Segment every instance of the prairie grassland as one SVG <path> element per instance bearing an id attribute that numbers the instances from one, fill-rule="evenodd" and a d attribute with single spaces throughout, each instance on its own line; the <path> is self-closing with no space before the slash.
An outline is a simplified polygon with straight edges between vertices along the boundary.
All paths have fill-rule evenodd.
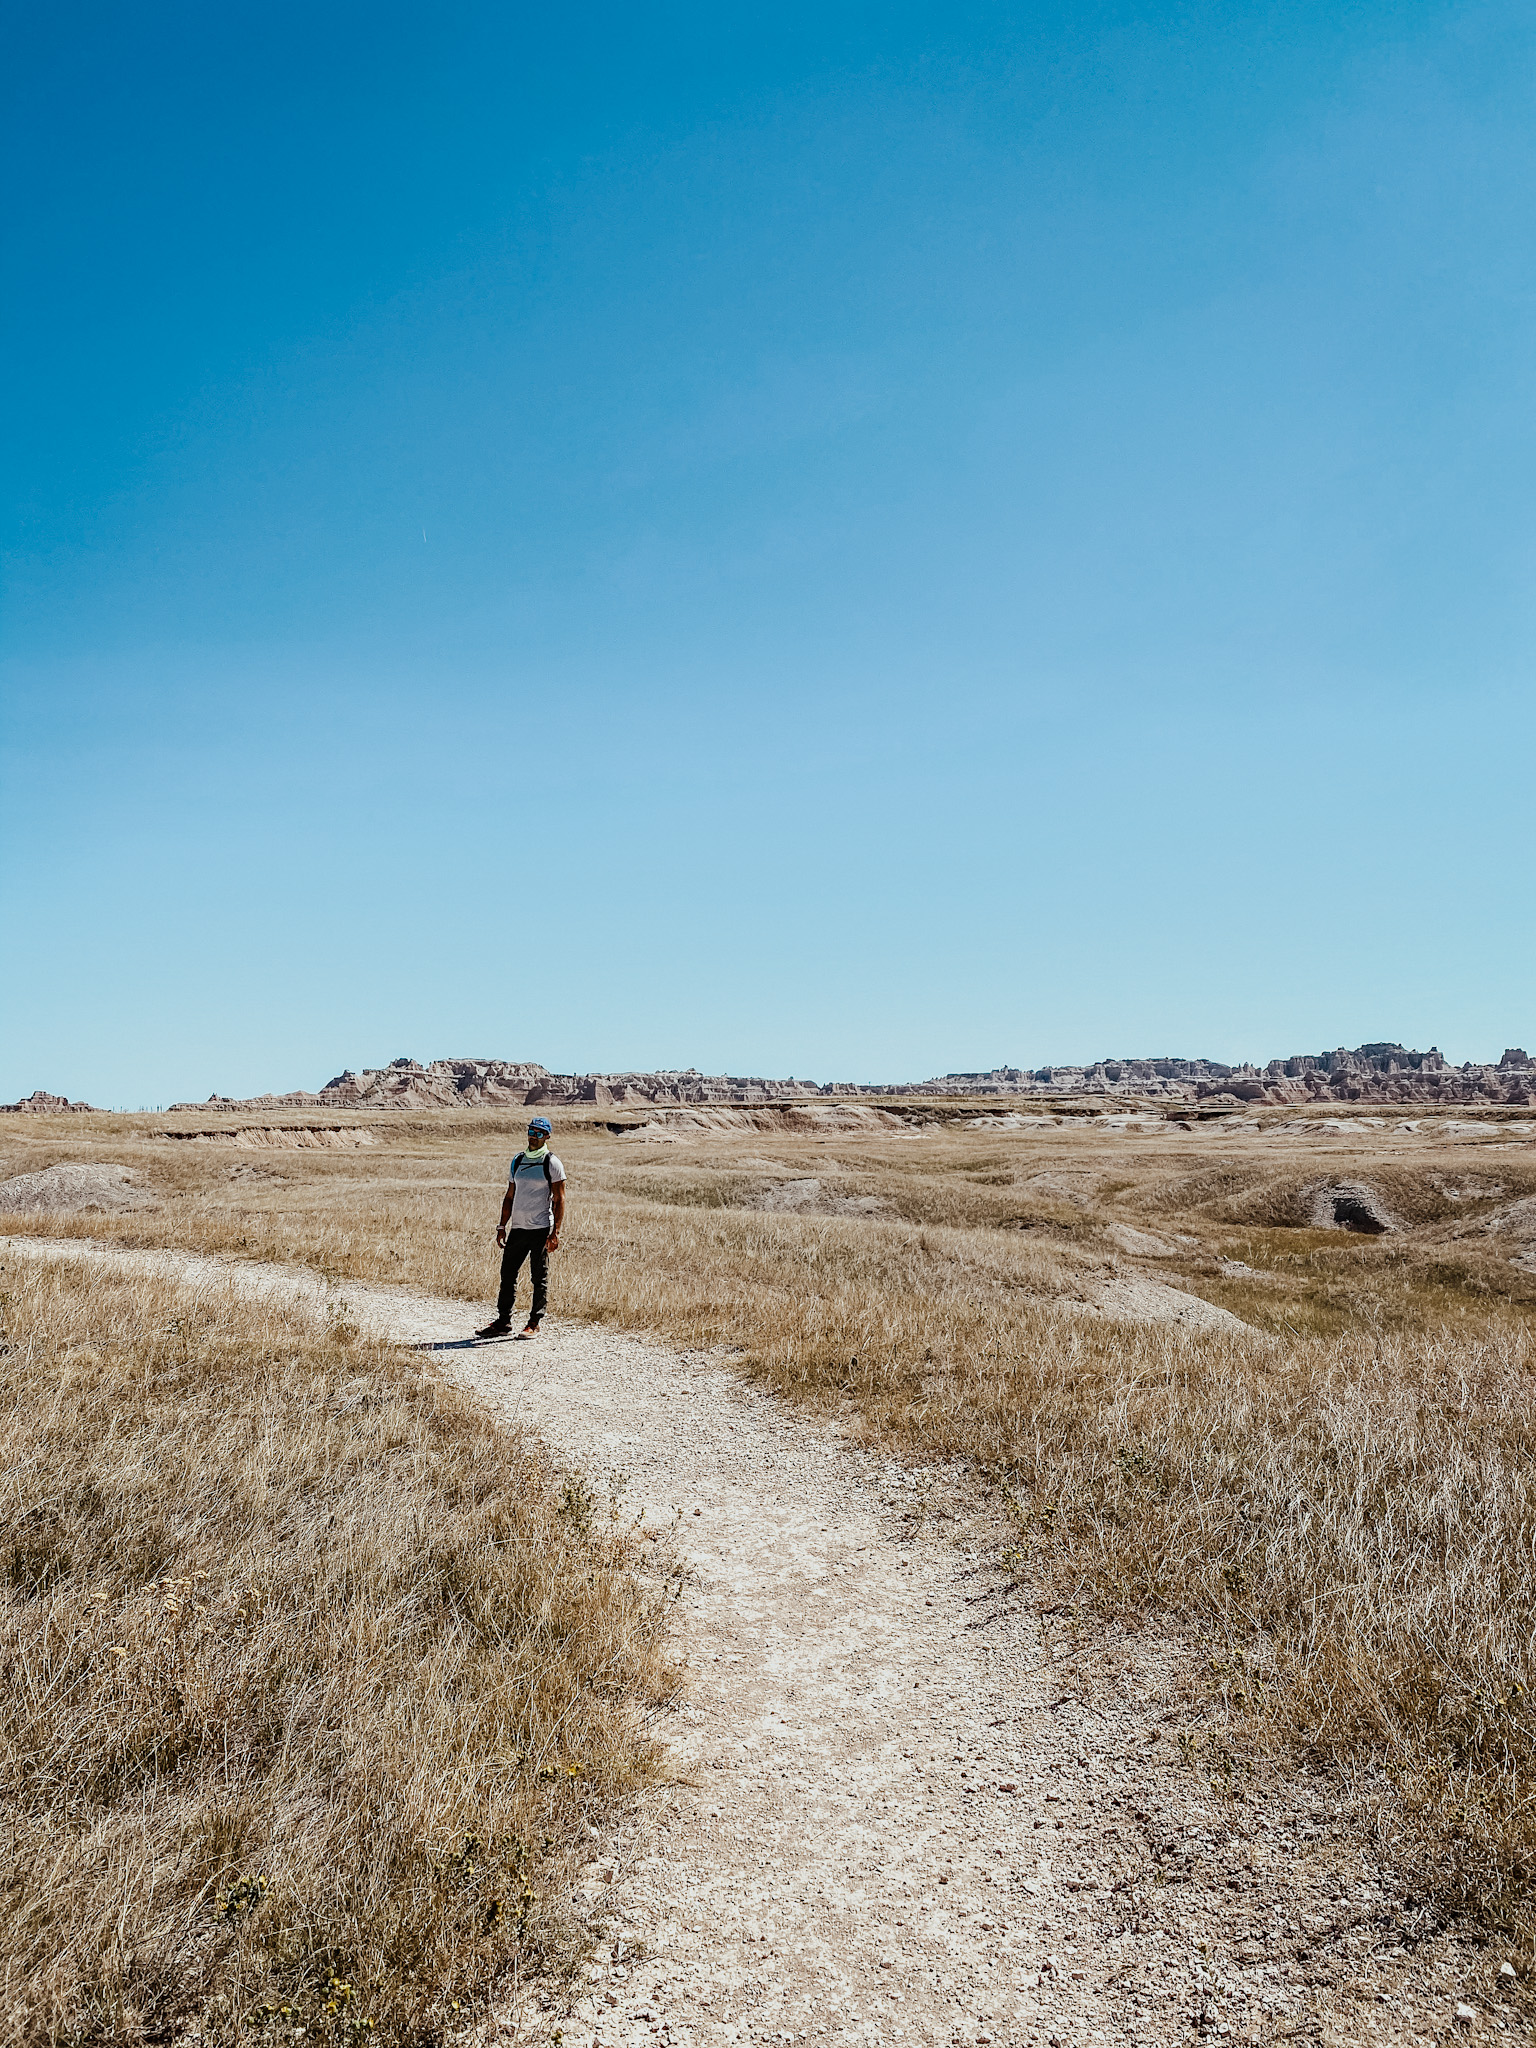
<path id="1" fill-rule="evenodd" d="M 0 2039 L 10 2042 L 281 2039 L 438 2040 L 515 1975 L 559 1969 L 575 1949 L 565 1901 L 585 1818 L 645 1780 L 657 1762 L 645 1716 L 673 1685 L 665 1651 L 664 1590 L 636 1578 L 624 1534 L 526 1442 L 392 1348 L 278 1308 L 14 1257 L 3 1262 L 0 1756 L 8 1826 L 0 1852 Z"/>
<path id="2" fill-rule="evenodd" d="M 922 1136 L 746 1132 L 657 1146 L 612 1133 L 599 1118 L 560 1117 L 557 1144 L 572 1175 L 568 1239 L 556 1261 L 555 1312 L 641 1328 L 686 1346 L 722 1346 L 789 1399 L 830 1409 L 917 1460 L 963 1460 L 988 1475 L 1013 1529 L 1008 1569 L 1117 1620 L 1171 1626 L 1207 1644 L 1212 1682 L 1247 1735 L 1387 1772 L 1405 1798 L 1409 1838 L 1439 1894 L 1528 1927 L 1536 1856 L 1536 1726 L 1530 1706 L 1536 1602 L 1536 1431 L 1532 1409 L 1536 1148 L 1382 1130 L 1299 1138 L 1204 1131 L 1134 1138 L 1079 1128 L 1027 1133 L 935 1123 Z M 143 1124 L 39 1136 L 1 1161 L 11 1173 L 58 1156 L 111 1158 L 139 1166 L 163 1197 L 156 1212 L 73 1218 L 66 1228 L 123 1242 L 190 1244 L 482 1300 L 495 1284 L 490 1240 L 507 1152 L 520 1141 L 521 1117 L 374 1118 L 382 1144 L 369 1154 L 262 1156 L 259 1180 L 235 1153 L 150 1139 Z M 1199 1332 L 1095 1311 L 1103 1283 L 1129 1273 L 1225 1306 L 1243 1325 Z M 1309 1227 L 1312 1188 L 1364 1180 L 1399 1227 L 1377 1237 Z"/>

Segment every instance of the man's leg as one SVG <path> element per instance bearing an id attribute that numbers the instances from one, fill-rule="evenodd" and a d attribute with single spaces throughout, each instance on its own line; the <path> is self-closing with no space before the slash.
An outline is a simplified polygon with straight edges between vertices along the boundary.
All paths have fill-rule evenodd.
<path id="1" fill-rule="evenodd" d="M 497 1322 L 508 1323 L 512 1315 L 517 1282 L 523 1263 L 539 1237 L 538 1233 L 525 1230 L 509 1230 L 502 1258 L 500 1286 L 497 1303 Z M 535 1288 L 537 1293 L 537 1274 L 535 1268 Z"/>
<path id="2" fill-rule="evenodd" d="M 530 1242 L 529 1247 L 532 1288 L 532 1304 L 529 1317 L 529 1327 L 538 1328 L 547 1306 L 549 1258 L 547 1248 L 548 1230 L 529 1233 Z"/>

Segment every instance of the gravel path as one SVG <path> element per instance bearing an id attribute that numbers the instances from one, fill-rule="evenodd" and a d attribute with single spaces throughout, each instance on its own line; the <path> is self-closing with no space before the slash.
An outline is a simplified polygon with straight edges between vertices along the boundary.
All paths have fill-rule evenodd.
<path id="1" fill-rule="evenodd" d="M 1235 1799 L 1189 1768 L 1176 1736 L 1189 1723 L 1157 1645 L 1097 1641 L 1088 1659 L 1054 1657 L 1034 1617 L 956 1535 L 954 1482 L 921 1480 L 745 1386 L 724 1364 L 595 1327 L 551 1325 L 537 1343 L 464 1341 L 489 1308 L 188 1254 L 114 1251 L 86 1242 L 0 1239 L 0 1256 L 83 1257 L 348 1312 L 364 1327 L 427 1350 L 502 1416 L 526 1424 L 657 1531 L 674 1529 L 688 1567 L 678 1631 L 691 1676 L 668 1729 L 675 1777 L 594 1846 L 576 1902 L 595 1931 L 594 1957 L 572 2000 L 506 2020 L 573 2048 L 756 2042 L 1154 2042 L 1309 2038 L 1331 2042 L 1444 2039 L 1459 2001 L 1471 2002 L 1485 2031 L 1521 2030 L 1490 1951 L 1462 1948 L 1408 1911 L 1319 1788 L 1293 1783 Z"/>

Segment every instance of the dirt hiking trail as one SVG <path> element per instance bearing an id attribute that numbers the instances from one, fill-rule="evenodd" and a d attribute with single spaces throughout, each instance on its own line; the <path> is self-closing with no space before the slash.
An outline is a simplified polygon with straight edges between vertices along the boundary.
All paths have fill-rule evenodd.
<path id="1" fill-rule="evenodd" d="M 536 1343 L 464 1341 L 490 1307 L 191 1254 L 116 1251 L 78 1240 L 0 1239 L 0 1265 L 18 1257 L 84 1259 L 174 1278 L 191 1288 L 302 1302 L 423 1351 L 503 1418 L 535 1428 L 562 1459 L 659 1533 L 672 1530 L 687 1571 L 676 1626 L 689 1677 L 666 1727 L 673 1776 L 594 1842 L 575 1902 L 595 1941 L 575 1991 L 506 2012 L 503 2027 L 575 2048 L 695 2048 L 738 2041 L 836 2043 L 1410 2042 L 1528 2030 L 1522 1994 L 1501 1991 L 1497 1952 L 1450 1936 L 1398 1894 L 1322 1782 L 1290 1781 L 1231 1796 L 1191 1767 L 1177 1735 L 1191 1724 L 1156 1641 L 1099 1639 L 1082 1658 L 1054 1655 L 1031 1611 L 955 1533 L 956 1482 L 913 1474 L 745 1385 L 727 1364 L 591 1326 L 551 1324 Z"/>

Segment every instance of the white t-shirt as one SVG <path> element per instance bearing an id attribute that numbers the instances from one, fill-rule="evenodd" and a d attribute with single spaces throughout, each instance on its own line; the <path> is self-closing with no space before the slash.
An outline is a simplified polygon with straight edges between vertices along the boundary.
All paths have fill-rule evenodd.
<path id="1" fill-rule="evenodd" d="M 513 1202 L 508 1228 L 520 1230 L 545 1230 L 553 1228 L 552 1184 L 565 1181 L 566 1175 L 561 1162 L 546 1148 L 536 1154 L 523 1152 L 512 1163 L 509 1179 Z M 545 1171 L 546 1159 L 548 1163 L 548 1177 Z"/>

